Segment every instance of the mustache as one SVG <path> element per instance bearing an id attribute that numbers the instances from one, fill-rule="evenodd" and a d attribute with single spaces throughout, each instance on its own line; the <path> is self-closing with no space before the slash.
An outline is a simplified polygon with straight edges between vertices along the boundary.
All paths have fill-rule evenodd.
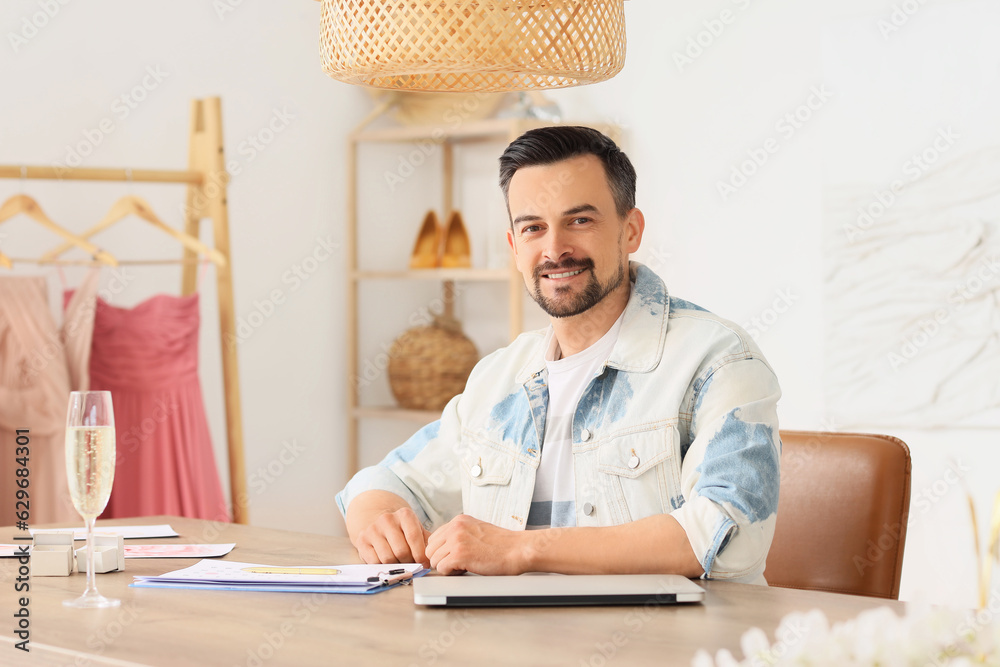
<path id="1" fill-rule="evenodd" d="M 570 271 L 578 269 L 590 269 L 594 268 L 594 262 L 590 257 L 578 259 L 568 259 L 559 263 L 547 262 L 535 267 L 533 274 L 534 279 L 537 281 L 541 278 L 542 274 L 548 273 Z"/>

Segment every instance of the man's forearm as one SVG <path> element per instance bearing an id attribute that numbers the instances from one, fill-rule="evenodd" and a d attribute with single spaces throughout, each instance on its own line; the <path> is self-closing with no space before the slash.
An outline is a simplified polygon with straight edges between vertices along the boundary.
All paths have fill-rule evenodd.
<path id="1" fill-rule="evenodd" d="M 345 520 L 351 541 L 356 545 L 356 539 L 358 534 L 373 523 L 379 515 L 395 511 L 402 508 L 409 507 L 408 503 L 401 497 L 391 492 L 379 490 L 372 490 L 361 493 L 353 499 L 347 509 Z"/>
<path id="2" fill-rule="evenodd" d="M 541 571 L 571 574 L 655 573 L 680 574 L 689 577 L 698 577 L 704 572 L 691 547 L 685 532 L 679 523 L 670 515 L 662 514 L 618 526 L 559 528 L 523 532 L 523 545 L 524 571 Z"/>

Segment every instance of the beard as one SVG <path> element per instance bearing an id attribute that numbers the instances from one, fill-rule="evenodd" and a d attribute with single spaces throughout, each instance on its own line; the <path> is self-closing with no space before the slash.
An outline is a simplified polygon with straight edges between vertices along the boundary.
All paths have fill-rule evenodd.
<path id="1" fill-rule="evenodd" d="M 574 316 L 583 313 L 598 304 L 609 294 L 619 287 L 625 281 L 625 265 L 620 263 L 617 272 L 609 278 L 606 283 L 601 284 L 594 273 L 594 262 L 590 257 L 577 260 L 570 260 L 557 264 L 549 263 L 536 267 L 533 273 L 534 283 L 534 291 L 529 293 L 539 306 L 551 317 L 562 318 Z M 583 289 L 574 294 L 570 286 L 556 288 L 557 298 L 546 297 L 542 292 L 541 283 L 543 273 L 569 271 L 583 269 L 589 271 L 587 282 Z"/>

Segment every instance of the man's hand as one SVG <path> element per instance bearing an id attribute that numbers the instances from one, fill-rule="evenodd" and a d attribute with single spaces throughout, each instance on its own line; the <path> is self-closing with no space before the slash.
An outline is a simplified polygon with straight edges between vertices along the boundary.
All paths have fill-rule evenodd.
<path id="1" fill-rule="evenodd" d="M 618 526 L 553 528 L 527 531 L 507 530 L 466 515 L 460 515 L 430 534 L 404 499 L 391 492 L 372 490 L 359 494 L 349 505 L 346 516 L 348 532 L 362 559 L 368 563 L 418 562 L 445 575 L 466 571 L 486 575 L 515 575 L 533 571 L 574 574 L 647 573 L 675 573 L 690 577 L 700 576 L 704 571 L 682 527 L 672 515 L 656 515 Z"/>
<path id="2" fill-rule="evenodd" d="M 431 565 L 442 574 L 457 574 L 467 571 L 484 575 L 516 575 L 525 571 L 523 550 L 526 534 L 522 531 L 510 531 L 466 515 L 460 515 L 432 533 L 427 543 L 426 553 Z"/>
<path id="3" fill-rule="evenodd" d="M 362 559 L 367 563 L 421 563 L 426 567 L 431 566 L 425 552 L 430 532 L 424 529 L 414 511 L 407 507 L 380 514 L 374 522 L 358 534 L 355 545 Z"/>
<path id="4" fill-rule="evenodd" d="M 431 567 L 425 551 L 430 532 L 425 530 L 416 514 L 402 498 L 389 492 L 375 490 L 362 493 L 351 502 L 347 512 L 346 521 L 351 540 L 362 559 L 367 563 L 421 563 L 426 567 Z"/>

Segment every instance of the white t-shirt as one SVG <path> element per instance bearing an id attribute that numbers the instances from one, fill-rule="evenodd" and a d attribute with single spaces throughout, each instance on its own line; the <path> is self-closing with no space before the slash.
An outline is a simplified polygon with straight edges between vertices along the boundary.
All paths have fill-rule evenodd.
<path id="1" fill-rule="evenodd" d="M 526 525 L 526 529 L 575 526 L 575 479 L 572 448 L 572 424 L 577 405 L 594 377 L 602 370 L 617 340 L 625 311 L 603 337 L 585 350 L 566 358 L 561 358 L 558 343 L 550 327 L 546 337 L 547 349 L 545 356 L 548 374 L 548 402 L 545 430 L 539 466 L 536 473 L 534 491 Z"/>

